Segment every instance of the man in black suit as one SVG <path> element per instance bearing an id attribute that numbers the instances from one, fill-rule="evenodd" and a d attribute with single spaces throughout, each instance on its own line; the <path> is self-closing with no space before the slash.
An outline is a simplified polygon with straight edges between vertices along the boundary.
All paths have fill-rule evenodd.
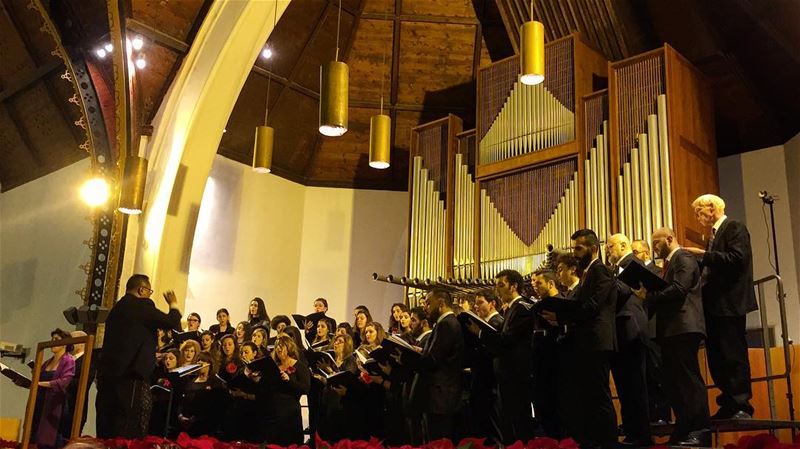
<path id="1" fill-rule="evenodd" d="M 635 290 L 636 296 L 643 299 L 649 313 L 657 316 L 657 338 L 662 350 L 664 377 L 664 387 L 676 416 L 676 425 L 670 440 L 670 444 L 690 446 L 710 446 L 710 423 L 706 388 L 700 372 L 697 354 L 705 332 L 701 294 L 701 277 L 698 264 L 690 254 L 679 246 L 671 229 L 663 228 L 654 232 L 652 239 L 656 254 L 664 260 L 664 279 L 669 285 L 661 291 L 648 292 L 643 288 Z"/>
<path id="2" fill-rule="evenodd" d="M 432 330 L 429 324 L 427 314 L 423 307 L 416 307 L 410 310 L 411 321 L 410 322 L 412 336 L 414 339 L 413 345 L 419 348 L 424 348 L 429 337 L 432 332 Z"/>
<path id="3" fill-rule="evenodd" d="M 532 398 L 535 415 L 540 426 L 545 435 L 552 438 L 560 439 L 564 436 L 559 416 L 559 403 L 561 399 L 557 386 L 559 382 L 558 338 L 560 334 L 560 327 L 551 325 L 541 318 L 536 321 L 532 342 L 532 355 L 533 393 Z M 539 270 L 534 273 L 532 279 L 532 286 L 538 301 L 553 300 L 565 300 L 558 290 L 556 273 L 550 270 Z"/>
<path id="4" fill-rule="evenodd" d="M 478 335 L 481 342 L 490 354 L 494 355 L 494 371 L 497 382 L 500 399 L 501 421 L 505 427 L 501 430 L 503 443 L 510 444 L 518 440 L 528 441 L 532 435 L 531 426 L 532 422 L 531 403 L 529 399 L 531 382 L 529 369 L 531 357 L 531 342 L 534 320 L 531 303 L 520 295 L 524 281 L 520 273 L 514 270 L 503 270 L 495 276 L 495 290 L 498 296 L 506 305 L 503 324 L 498 333 L 480 331 L 477 325 L 473 323 L 469 328 L 471 332 Z"/>
<path id="5" fill-rule="evenodd" d="M 427 294 L 425 307 L 429 320 L 434 323 L 433 330 L 423 350 L 422 355 L 412 366 L 420 375 L 420 380 L 427 388 L 429 392 L 426 414 L 429 441 L 444 438 L 454 439 L 455 421 L 461 405 L 461 375 L 464 350 L 464 341 L 460 323 L 453 312 L 453 299 L 448 291 L 436 288 Z"/>
<path id="6" fill-rule="evenodd" d="M 653 260 L 652 261 L 650 246 L 646 240 L 635 240 L 631 242 L 631 249 L 635 257 L 644 264 L 645 267 L 655 274 L 661 277 L 661 268 L 657 266 Z"/>
<path id="7" fill-rule="evenodd" d="M 702 293 L 707 335 L 706 346 L 709 366 L 712 378 L 721 391 L 716 400 L 720 408 L 713 419 L 747 419 L 752 417 L 753 409 L 749 402 L 752 396 L 748 352 L 746 337 L 746 314 L 757 309 L 753 285 L 753 266 L 749 232 L 742 222 L 728 218 L 725 214 L 725 202 L 718 196 L 707 194 L 699 197 L 692 203 L 697 220 L 704 226 L 711 227 L 711 237 L 705 250 L 697 248 L 685 248 L 701 260 L 703 282 Z"/>
<path id="8" fill-rule="evenodd" d="M 646 369 L 646 343 L 649 339 L 647 315 L 641 302 L 635 299 L 630 287 L 616 279 L 617 293 L 616 333 L 618 344 L 618 350 L 611 358 L 611 369 L 620 402 L 623 426 L 625 437 L 623 444 L 637 446 L 648 446 L 652 444 L 650 425 Z M 633 254 L 629 240 L 624 234 L 614 234 L 607 239 L 606 252 L 608 259 L 616 268 L 615 276 L 620 274 L 630 263 L 642 264 Z"/>
<path id="9" fill-rule="evenodd" d="M 153 293 L 148 276 L 136 273 L 126 282 L 126 293 L 112 308 L 106 321 L 103 345 L 98 366 L 96 407 L 97 413 L 97 436 L 104 439 L 116 437 L 131 438 L 141 438 L 147 434 L 151 404 L 149 379 L 155 367 L 157 329 L 179 329 L 181 316 L 174 292 L 169 291 L 163 295 L 170 308 L 169 313 L 164 313 L 157 309 L 149 296 Z"/>
<path id="10" fill-rule="evenodd" d="M 617 293 L 613 274 L 599 259 L 600 244 L 595 232 L 589 229 L 581 229 L 571 236 L 575 256 L 579 261 L 581 272 L 581 280 L 573 300 L 561 302 L 557 310 L 549 308 L 540 311 L 541 316 L 553 324 L 568 324 L 574 359 L 573 393 L 582 401 L 581 405 L 568 409 L 569 415 L 561 417 L 566 434 L 575 438 L 582 447 L 612 447 L 617 441 L 616 415 L 612 403 L 609 382 L 609 359 L 617 347 L 615 332 L 616 299 Z"/>
<path id="11" fill-rule="evenodd" d="M 648 338 L 645 343 L 646 349 L 646 370 L 649 407 L 649 418 L 654 424 L 665 425 L 671 421 L 671 413 L 663 387 L 661 348 L 656 341 L 656 323 L 657 319 L 653 314 L 648 321 Z M 631 249 L 636 258 L 643 263 L 645 267 L 658 276 L 662 277 L 662 270 L 652 259 L 650 246 L 646 240 L 634 240 L 631 244 Z"/>
<path id="12" fill-rule="evenodd" d="M 557 273 L 561 291 L 566 299 L 572 299 L 577 291 L 577 287 L 580 282 L 580 276 L 577 274 L 578 270 L 578 260 L 573 256 L 569 254 L 563 254 L 556 260 L 556 273 Z"/>
<path id="13" fill-rule="evenodd" d="M 469 333 L 464 336 L 468 347 L 468 359 L 471 372 L 469 401 L 470 407 L 470 418 L 469 423 L 472 436 L 489 438 L 493 440 L 500 440 L 500 419 L 498 398 L 495 375 L 493 366 L 494 358 L 480 342 L 476 335 Z M 497 310 L 501 300 L 489 290 L 476 294 L 475 303 L 475 313 L 496 329 L 501 329 L 503 322 L 503 317 Z"/>

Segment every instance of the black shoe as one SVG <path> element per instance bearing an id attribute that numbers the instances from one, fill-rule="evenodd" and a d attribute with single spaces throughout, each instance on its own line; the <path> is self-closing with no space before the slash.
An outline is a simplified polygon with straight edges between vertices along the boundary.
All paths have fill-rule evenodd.
<path id="1" fill-rule="evenodd" d="M 653 442 L 651 441 L 635 439 L 626 437 L 619 444 L 620 446 L 628 448 L 640 447 L 643 448 L 649 448 L 653 446 Z"/>
<path id="2" fill-rule="evenodd" d="M 715 414 L 711 416 L 711 420 L 724 420 L 731 419 L 735 415 L 737 411 L 727 408 L 722 407 Z"/>
<path id="3" fill-rule="evenodd" d="M 704 430 L 702 431 L 697 431 L 689 432 L 686 438 L 673 444 L 678 446 L 701 447 L 710 447 L 711 439 L 710 431 Z"/>
<path id="4" fill-rule="evenodd" d="M 661 419 L 655 421 L 650 423 L 651 426 L 665 426 L 670 424 L 668 421 Z"/>
<path id="5" fill-rule="evenodd" d="M 744 420 L 752 419 L 752 418 L 751 414 L 746 412 L 747 411 L 740 410 L 733 414 L 729 419 Z"/>

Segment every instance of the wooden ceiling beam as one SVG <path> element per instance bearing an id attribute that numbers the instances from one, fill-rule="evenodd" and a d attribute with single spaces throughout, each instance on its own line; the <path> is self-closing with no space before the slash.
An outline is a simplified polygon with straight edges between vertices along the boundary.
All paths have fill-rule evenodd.
<path id="1" fill-rule="evenodd" d="M 361 18 L 369 20 L 391 21 L 398 20 L 404 22 L 416 22 L 440 24 L 451 24 L 474 25 L 479 24 L 477 18 L 459 17 L 451 17 L 428 15 L 415 15 L 403 14 L 398 16 L 390 15 L 387 16 L 381 13 L 373 12 L 362 13 Z"/>
<path id="2" fill-rule="evenodd" d="M 189 49 L 189 44 L 177 38 L 150 26 L 133 18 L 126 19 L 126 28 L 135 33 L 139 34 L 143 37 L 169 49 L 184 55 Z"/>
<path id="3" fill-rule="evenodd" d="M 27 151 L 31 156 L 34 161 L 40 168 L 45 166 L 44 160 L 41 153 L 38 148 L 31 139 L 27 131 L 24 127 L 24 123 L 21 121 L 13 107 L 8 104 L 3 104 L 9 117 L 13 124 L 15 129 Z"/>

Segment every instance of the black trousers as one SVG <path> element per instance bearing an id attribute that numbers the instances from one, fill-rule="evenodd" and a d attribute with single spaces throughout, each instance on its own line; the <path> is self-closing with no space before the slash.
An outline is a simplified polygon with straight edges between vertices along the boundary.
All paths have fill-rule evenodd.
<path id="1" fill-rule="evenodd" d="M 670 441 L 675 442 L 685 439 L 689 432 L 701 430 L 710 428 L 710 422 L 706 388 L 701 375 L 697 355 L 702 335 L 695 333 L 667 337 L 660 340 L 664 373 L 664 387 L 676 417 L 676 424 Z"/>
<path id="2" fill-rule="evenodd" d="M 706 313 L 706 347 L 709 367 L 714 382 L 722 392 L 716 399 L 718 405 L 724 410 L 730 412 L 743 411 L 752 414 L 753 408 L 749 402 L 752 396 L 750 370 L 745 325 L 745 316 L 728 317 L 712 316 Z"/>
<path id="3" fill-rule="evenodd" d="M 646 366 L 647 386 L 649 406 L 650 420 L 653 421 L 663 420 L 665 422 L 671 422 L 671 412 L 663 386 L 663 367 L 661 349 L 657 342 L 650 338 L 645 344 L 646 352 Z"/>
<path id="4" fill-rule="evenodd" d="M 637 339 L 632 341 L 621 344 L 619 350 L 611 356 L 611 369 L 620 403 L 622 420 L 625 434 L 628 439 L 640 442 L 651 442 L 648 393 L 646 379 L 646 350 L 645 343 L 641 340 Z"/>
<path id="5" fill-rule="evenodd" d="M 455 439 L 455 427 L 456 418 L 455 414 L 444 414 L 426 413 L 427 430 L 426 441 L 428 442 L 440 439 Z"/>
<path id="6" fill-rule="evenodd" d="M 586 351 L 577 349 L 571 352 L 572 360 L 570 364 L 574 372 L 569 378 L 572 392 L 570 396 L 576 400 L 569 406 L 561 408 L 567 416 L 562 416 L 562 422 L 565 427 L 566 436 L 571 436 L 578 442 L 581 447 L 610 447 L 617 443 L 617 426 L 616 415 L 612 402 L 609 384 L 609 363 L 610 353 L 603 351 Z"/>
<path id="7" fill-rule="evenodd" d="M 498 382 L 498 387 L 500 399 L 501 433 L 503 443 L 508 445 L 518 441 L 528 442 L 532 435 L 532 408 L 530 398 L 531 391 L 528 365 L 522 365 L 518 368 L 523 372 L 515 379 L 506 379 Z"/>
<path id="8" fill-rule="evenodd" d="M 141 438 L 147 435 L 152 404 L 149 383 L 139 379 L 125 377 L 121 378 L 98 378 L 96 404 L 96 423 L 97 437 L 103 439 L 118 437 L 130 439 Z"/>
<path id="9" fill-rule="evenodd" d="M 559 417 L 559 390 L 557 386 L 559 373 L 557 343 L 553 335 L 534 335 L 533 348 L 533 364 L 532 368 L 533 380 L 533 389 L 532 400 L 536 419 L 545 435 L 552 438 L 561 439 L 563 435 L 562 426 Z"/>

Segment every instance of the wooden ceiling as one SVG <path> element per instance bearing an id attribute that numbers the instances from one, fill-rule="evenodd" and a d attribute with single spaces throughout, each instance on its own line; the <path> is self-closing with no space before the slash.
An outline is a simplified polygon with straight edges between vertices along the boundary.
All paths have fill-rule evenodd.
<path id="1" fill-rule="evenodd" d="M 464 120 L 466 129 L 474 125 L 476 68 L 515 53 L 518 24 L 530 17 L 528 0 L 342 0 L 340 44 L 342 58 L 350 67 L 350 131 L 336 139 L 318 134 L 319 65 L 334 58 L 338 0 L 293 0 L 266 44 L 275 52 L 272 60 L 257 59 L 236 104 L 219 147 L 220 154 L 249 165 L 255 129 L 263 120 L 269 82 L 270 124 L 276 132 L 273 166 L 275 174 L 308 185 L 406 190 L 410 128 L 453 112 Z M 719 154 L 727 155 L 783 143 L 800 130 L 800 39 L 800 7 L 794 0 L 718 0 L 704 3 L 689 0 L 533 0 L 533 16 L 545 24 L 548 41 L 577 30 L 611 60 L 621 59 L 669 42 L 707 75 L 715 95 Z M 53 47 L 47 35 L 39 31 L 40 23 L 36 12 L 27 8 L 28 0 L 0 0 L 3 13 L 0 22 L 0 182 L 4 191 L 86 157 L 80 146 L 84 132 L 73 124 L 81 118 L 77 108 L 67 102 L 73 91 L 60 75 L 65 68 L 50 53 Z M 140 73 L 141 86 L 134 100 L 142 127 L 148 126 L 210 5 L 210 0 L 128 0 L 128 30 L 145 37 L 148 67 Z M 60 0 L 50 5 L 65 42 L 88 52 L 87 58 L 101 69 L 109 62 L 97 58 L 91 53 L 107 34 L 104 0 Z M 377 171 L 368 166 L 369 117 L 379 112 L 382 75 L 385 106 L 393 122 L 392 168 Z"/>

